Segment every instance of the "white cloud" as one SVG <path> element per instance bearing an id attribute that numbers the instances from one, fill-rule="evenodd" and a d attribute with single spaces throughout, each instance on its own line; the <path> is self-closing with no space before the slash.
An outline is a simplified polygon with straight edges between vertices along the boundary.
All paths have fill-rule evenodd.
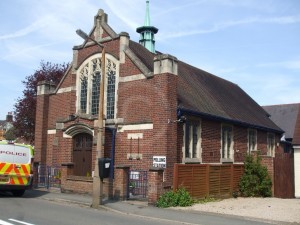
<path id="1" fill-rule="evenodd" d="M 279 24 L 285 24 L 300 23 L 300 15 L 295 15 L 297 16 L 274 17 L 269 18 L 255 17 L 238 20 L 234 20 L 222 22 L 220 22 L 213 24 L 210 28 L 206 29 L 197 29 L 189 31 L 188 31 L 184 29 L 180 32 L 176 31 L 171 33 L 166 33 L 162 35 L 163 39 L 177 38 L 181 37 L 194 35 L 201 34 L 206 34 L 216 32 L 232 27 L 249 24 L 258 23 Z"/>
<path id="2" fill-rule="evenodd" d="M 122 0 L 118 1 L 104 0 L 105 4 L 109 7 L 110 11 L 122 21 L 129 27 L 133 30 L 134 30 L 141 25 L 145 21 L 140 21 L 141 18 L 144 18 L 145 14 L 145 2 L 144 2 L 137 0 L 126 0 L 128 1 Z M 122 5 L 122 7 L 119 6 Z"/>
<path id="3" fill-rule="evenodd" d="M 271 62 L 258 64 L 257 67 L 266 68 L 279 68 L 279 67 L 292 70 L 299 70 L 300 68 L 300 59 L 296 59 L 294 60 L 285 61 L 277 62 Z"/>
<path id="4" fill-rule="evenodd" d="M 33 23 L 26 27 L 9 34 L 7 34 L 0 36 L 0 40 L 4 40 L 9 39 L 20 37 L 28 35 L 33 32 L 34 32 L 43 28 L 47 25 L 48 21 L 46 20 L 49 18 L 44 18 L 37 21 L 34 21 Z"/>

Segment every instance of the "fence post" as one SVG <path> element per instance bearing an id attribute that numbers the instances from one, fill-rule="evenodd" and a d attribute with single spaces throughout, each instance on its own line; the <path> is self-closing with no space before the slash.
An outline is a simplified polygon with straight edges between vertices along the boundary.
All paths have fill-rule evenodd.
<path id="1" fill-rule="evenodd" d="M 234 189 L 233 191 L 233 186 L 234 172 L 235 172 L 234 168 L 234 164 L 231 164 L 231 173 L 230 188 L 230 195 L 232 196 Z"/>
<path id="2" fill-rule="evenodd" d="M 174 164 L 174 172 L 173 187 L 173 191 L 177 190 L 178 188 L 178 169 L 179 165 L 178 164 Z"/>
<path id="3" fill-rule="evenodd" d="M 209 183 L 209 172 L 210 166 L 208 163 L 206 166 L 206 196 L 209 196 L 209 192 L 210 188 Z"/>

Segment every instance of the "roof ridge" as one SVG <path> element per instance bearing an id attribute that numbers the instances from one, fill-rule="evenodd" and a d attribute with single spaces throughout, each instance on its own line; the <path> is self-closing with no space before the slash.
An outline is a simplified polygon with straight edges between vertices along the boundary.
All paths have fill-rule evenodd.
<path id="1" fill-rule="evenodd" d="M 279 104 L 265 105 L 261 106 L 263 107 L 267 107 L 282 106 L 290 106 L 288 105 L 293 106 L 291 105 L 297 106 L 298 105 L 300 109 L 300 103 L 284 103 L 283 104 Z"/>
<path id="2" fill-rule="evenodd" d="M 206 73 L 208 75 L 215 77 L 216 79 L 220 79 L 221 80 L 232 84 L 238 86 L 237 84 L 231 81 L 225 79 L 209 72 L 205 70 L 201 69 L 186 62 L 179 60 L 177 61 L 180 63 L 182 63 L 190 67 L 195 69 L 196 70 Z"/>

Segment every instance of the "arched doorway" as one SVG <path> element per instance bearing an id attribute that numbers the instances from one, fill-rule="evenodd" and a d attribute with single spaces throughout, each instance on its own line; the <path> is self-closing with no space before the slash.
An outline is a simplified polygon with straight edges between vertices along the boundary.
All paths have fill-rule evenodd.
<path id="1" fill-rule="evenodd" d="M 93 137 L 89 134 L 85 133 L 81 133 L 76 135 L 73 137 L 73 153 L 74 171 L 74 175 L 79 176 L 91 176 L 92 174 L 92 149 Z"/>

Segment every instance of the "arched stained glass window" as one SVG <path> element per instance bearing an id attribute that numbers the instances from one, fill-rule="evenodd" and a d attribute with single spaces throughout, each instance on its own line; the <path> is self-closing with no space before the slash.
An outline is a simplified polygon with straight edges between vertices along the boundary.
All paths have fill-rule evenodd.
<path id="1" fill-rule="evenodd" d="M 99 96 L 100 92 L 101 72 L 101 58 L 95 58 L 91 60 L 81 69 L 80 74 L 81 75 L 79 87 L 80 88 L 79 97 L 79 108 L 82 113 L 97 115 L 99 111 Z M 110 59 L 106 59 L 106 70 L 105 89 L 107 92 L 105 93 L 106 99 L 105 98 L 106 112 L 106 119 L 113 119 L 115 116 L 115 112 L 116 78 L 117 65 Z"/>

